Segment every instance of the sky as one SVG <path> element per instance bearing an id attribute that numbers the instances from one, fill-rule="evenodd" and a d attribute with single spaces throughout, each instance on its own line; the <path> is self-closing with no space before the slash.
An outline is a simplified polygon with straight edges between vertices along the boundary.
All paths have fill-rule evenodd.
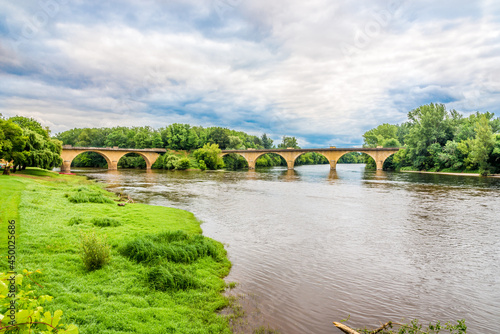
<path id="1" fill-rule="evenodd" d="M 71 0 L 0 0 L 0 112 L 5 117 L 20 115 L 34 118 L 56 133 L 78 127 L 148 126 L 159 128 L 174 123 L 225 127 L 257 135 L 266 133 L 278 143 L 283 135 L 297 137 L 300 147 L 353 147 L 362 144 L 362 133 L 383 123 L 398 124 L 406 121 L 408 111 L 428 103 L 445 103 L 448 109 L 455 109 L 464 113 L 491 111 L 500 117 L 500 2 L 496 0 L 463 1 L 349 0 L 167 0 L 117 1 Z"/>

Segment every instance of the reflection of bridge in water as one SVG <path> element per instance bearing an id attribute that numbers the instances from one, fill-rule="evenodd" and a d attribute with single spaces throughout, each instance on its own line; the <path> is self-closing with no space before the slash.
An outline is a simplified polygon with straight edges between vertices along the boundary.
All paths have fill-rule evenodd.
<path id="1" fill-rule="evenodd" d="M 222 150 L 221 157 L 232 153 L 241 155 L 247 162 L 250 169 L 255 169 L 255 162 L 261 155 L 272 153 L 279 155 L 284 158 L 287 163 L 288 169 L 294 169 L 295 160 L 302 154 L 313 152 L 323 155 L 329 162 L 332 170 L 336 170 L 336 165 L 339 159 L 344 155 L 351 152 L 356 152 L 365 153 L 374 159 L 377 169 L 381 170 L 385 161 L 388 157 L 401 149 L 402 148 L 327 148 L 323 149 L 263 149 L 231 150 Z"/>
<path id="2" fill-rule="evenodd" d="M 109 170 L 116 170 L 120 158 L 129 153 L 135 153 L 143 157 L 146 163 L 146 168 L 149 170 L 154 162 L 155 162 L 160 155 L 160 153 L 165 153 L 166 149 L 157 148 L 149 149 L 133 149 L 114 147 L 99 148 L 95 147 L 73 147 L 70 145 L 64 145 L 62 151 L 61 156 L 63 160 L 63 163 L 61 167 L 61 172 L 70 172 L 71 167 L 71 163 L 75 157 L 84 152 L 94 152 L 103 156 L 107 163 Z"/>

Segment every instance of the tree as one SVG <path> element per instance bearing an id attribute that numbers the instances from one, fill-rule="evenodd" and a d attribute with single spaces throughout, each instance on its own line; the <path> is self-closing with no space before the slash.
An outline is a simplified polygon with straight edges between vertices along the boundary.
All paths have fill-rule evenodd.
<path id="1" fill-rule="evenodd" d="M 385 123 L 380 125 L 375 128 L 368 131 L 363 134 L 364 142 L 364 147 L 373 147 L 382 146 L 385 141 L 392 139 L 397 139 L 398 130 L 398 126 Z M 400 146 L 399 141 L 398 142 L 398 146 Z"/>
<path id="2" fill-rule="evenodd" d="M 273 147 L 273 140 L 270 138 L 264 133 L 261 137 L 261 142 L 265 149 L 272 149 Z"/>
<path id="3" fill-rule="evenodd" d="M 228 147 L 227 145 L 226 149 L 231 150 L 245 149 L 244 145 L 243 147 L 243 142 L 241 138 L 237 136 L 228 136 L 229 142 Z"/>
<path id="4" fill-rule="evenodd" d="M 9 119 L 11 121 L 21 127 L 25 139 L 25 144 L 18 153 L 13 160 L 14 172 L 16 171 L 17 167 L 24 169 L 27 167 L 39 167 L 45 169 L 49 169 L 62 164 L 61 152 L 62 150 L 62 144 L 59 140 L 50 138 L 50 131 L 46 128 L 42 127 L 40 123 L 33 119 L 20 116 L 16 116 Z"/>
<path id="5" fill-rule="evenodd" d="M 223 159 L 218 155 L 222 152 L 217 144 L 206 144 L 201 148 L 193 152 L 193 153 L 197 161 L 203 161 L 208 169 L 215 170 L 223 166 Z"/>
<path id="6" fill-rule="evenodd" d="M 475 127 L 476 138 L 474 139 L 471 152 L 470 151 L 471 161 L 479 166 L 481 175 L 488 175 L 490 166 L 488 162 L 489 156 L 493 149 L 495 142 L 490 124 L 488 119 L 486 115 L 481 115 Z"/>
<path id="7" fill-rule="evenodd" d="M 9 175 L 12 162 L 16 163 L 16 162 L 24 159 L 26 152 L 23 151 L 27 140 L 27 138 L 23 136 L 23 130 L 16 124 L 10 120 L 0 119 L 0 159 L 3 159 L 7 163 L 3 172 L 4 175 Z"/>
<path id="8" fill-rule="evenodd" d="M 408 116 L 411 126 L 409 133 L 405 136 L 405 141 L 408 148 L 408 158 L 413 162 L 413 166 L 419 169 L 428 169 L 434 167 L 434 161 L 429 151 L 429 147 L 434 144 L 445 145 L 447 141 L 453 139 L 453 128 L 456 112 L 452 113 L 448 112 L 443 104 L 435 104 L 431 103 L 417 108 L 409 112 Z"/>
<path id="9" fill-rule="evenodd" d="M 300 148 L 297 143 L 297 139 L 295 137 L 283 136 L 282 141 L 283 142 L 278 145 L 278 148 Z"/>
<path id="10" fill-rule="evenodd" d="M 208 138 L 209 142 L 213 144 L 217 144 L 220 149 L 222 150 L 226 149 L 229 144 L 229 136 L 228 134 L 229 130 L 224 128 L 216 127 L 210 129 Z"/>

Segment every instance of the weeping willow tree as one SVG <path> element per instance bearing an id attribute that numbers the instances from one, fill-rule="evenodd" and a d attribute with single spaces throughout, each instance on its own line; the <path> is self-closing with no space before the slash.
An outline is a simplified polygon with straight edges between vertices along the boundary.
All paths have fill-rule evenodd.
<path id="1" fill-rule="evenodd" d="M 27 167 L 39 167 L 45 169 L 51 169 L 62 164 L 61 152 L 62 150 L 62 142 L 56 139 L 50 138 L 50 131 L 42 126 L 39 122 L 33 119 L 20 116 L 16 116 L 9 119 L 12 123 L 16 124 L 21 128 L 24 141 L 24 145 L 18 147 L 17 151 L 12 160 L 13 164 L 13 173 L 18 169 L 24 169 Z"/>

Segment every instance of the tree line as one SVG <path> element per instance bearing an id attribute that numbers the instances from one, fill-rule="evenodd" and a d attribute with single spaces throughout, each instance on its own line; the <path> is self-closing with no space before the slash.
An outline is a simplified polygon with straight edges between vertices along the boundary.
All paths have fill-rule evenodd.
<path id="1" fill-rule="evenodd" d="M 364 147 L 403 147 L 405 148 L 387 159 L 383 169 L 398 169 L 455 172 L 477 172 L 483 175 L 500 172 L 500 118 L 495 118 L 493 113 L 487 112 L 476 112 L 466 117 L 455 110 L 447 110 L 444 104 L 436 104 L 432 103 L 416 108 L 408 113 L 408 121 L 399 125 L 382 124 L 368 131 L 363 135 Z"/>
<path id="2" fill-rule="evenodd" d="M 265 149 L 280 148 L 299 148 L 296 137 L 283 136 L 281 143 L 274 145 L 273 140 L 265 133 L 260 136 L 250 135 L 244 132 L 220 127 L 205 127 L 174 123 L 165 127 L 157 129 L 150 127 L 77 128 L 59 133 L 55 137 L 66 145 L 81 147 L 97 147 L 142 148 L 163 148 L 173 151 L 188 151 L 191 159 L 191 165 L 187 167 L 186 160 L 179 161 L 182 157 L 173 152 L 168 153 L 162 157 L 154 164 L 152 168 L 177 169 L 185 169 L 190 167 L 214 169 L 223 167 L 234 170 L 247 167 L 247 162 L 242 156 L 235 154 L 226 155 L 221 162 L 214 164 L 210 162 L 199 165 L 200 159 L 196 158 L 195 151 L 204 149 L 198 153 L 217 148 L 223 150 Z M 97 153 L 90 152 L 81 154 L 74 159 L 73 166 L 80 167 L 104 167 L 106 163 L 105 159 Z M 287 166 L 286 162 L 281 156 L 274 154 L 266 154 L 257 159 L 256 167 Z M 145 163 L 143 158 L 130 154 L 119 160 L 118 166 L 124 168 L 145 168 Z M 298 158 L 296 164 L 306 164 L 329 163 L 324 156 L 314 153 L 307 153 Z"/>
<path id="3" fill-rule="evenodd" d="M 244 149 L 300 148 L 295 137 L 283 136 L 282 141 L 276 145 L 264 132 L 260 137 L 243 132 L 220 127 L 204 127 L 175 123 L 159 129 L 147 127 L 77 128 L 62 132 L 50 138 L 50 131 L 34 119 L 19 116 L 4 118 L 0 115 L 0 159 L 9 162 L 3 172 L 34 166 L 49 169 L 63 164 L 60 155 L 63 145 L 90 147 L 151 148 L 166 148 L 169 152 L 158 159 L 152 168 L 177 169 L 197 168 L 204 169 L 215 169 L 223 167 L 230 169 L 238 169 L 247 167 L 247 161 L 240 155 L 230 154 L 221 159 L 217 155 L 221 150 Z M 363 147 L 405 147 L 385 161 L 384 169 L 405 169 L 456 172 L 478 172 L 484 175 L 491 173 L 500 173 L 500 119 L 489 112 L 476 112 L 467 117 L 454 110 L 447 110 L 444 104 L 431 103 L 417 108 L 408 112 L 408 121 L 401 124 L 382 124 L 364 133 Z M 98 153 L 82 153 L 74 159 L 73 165 L 84 167 L 106 167 L 106 160 Z M 343 156 L 337 163 L 366 163 L 368 168 L 375 168 L 375 161 L 365 154 L 353 152 Z M 286 166 L 286 162 L 280 155 L 266 154 L 257 159 L 256 167 Z M 312 164 L 328 164 L 327 158 L 320 154 L 309 152 L 298 157 L 295 165 Z M 137 155 L 130 154 L 120 159 L 119 168 L 145 168 L 145 161 Z M 183 155 L 178 151 L 186 151 Z"/>

